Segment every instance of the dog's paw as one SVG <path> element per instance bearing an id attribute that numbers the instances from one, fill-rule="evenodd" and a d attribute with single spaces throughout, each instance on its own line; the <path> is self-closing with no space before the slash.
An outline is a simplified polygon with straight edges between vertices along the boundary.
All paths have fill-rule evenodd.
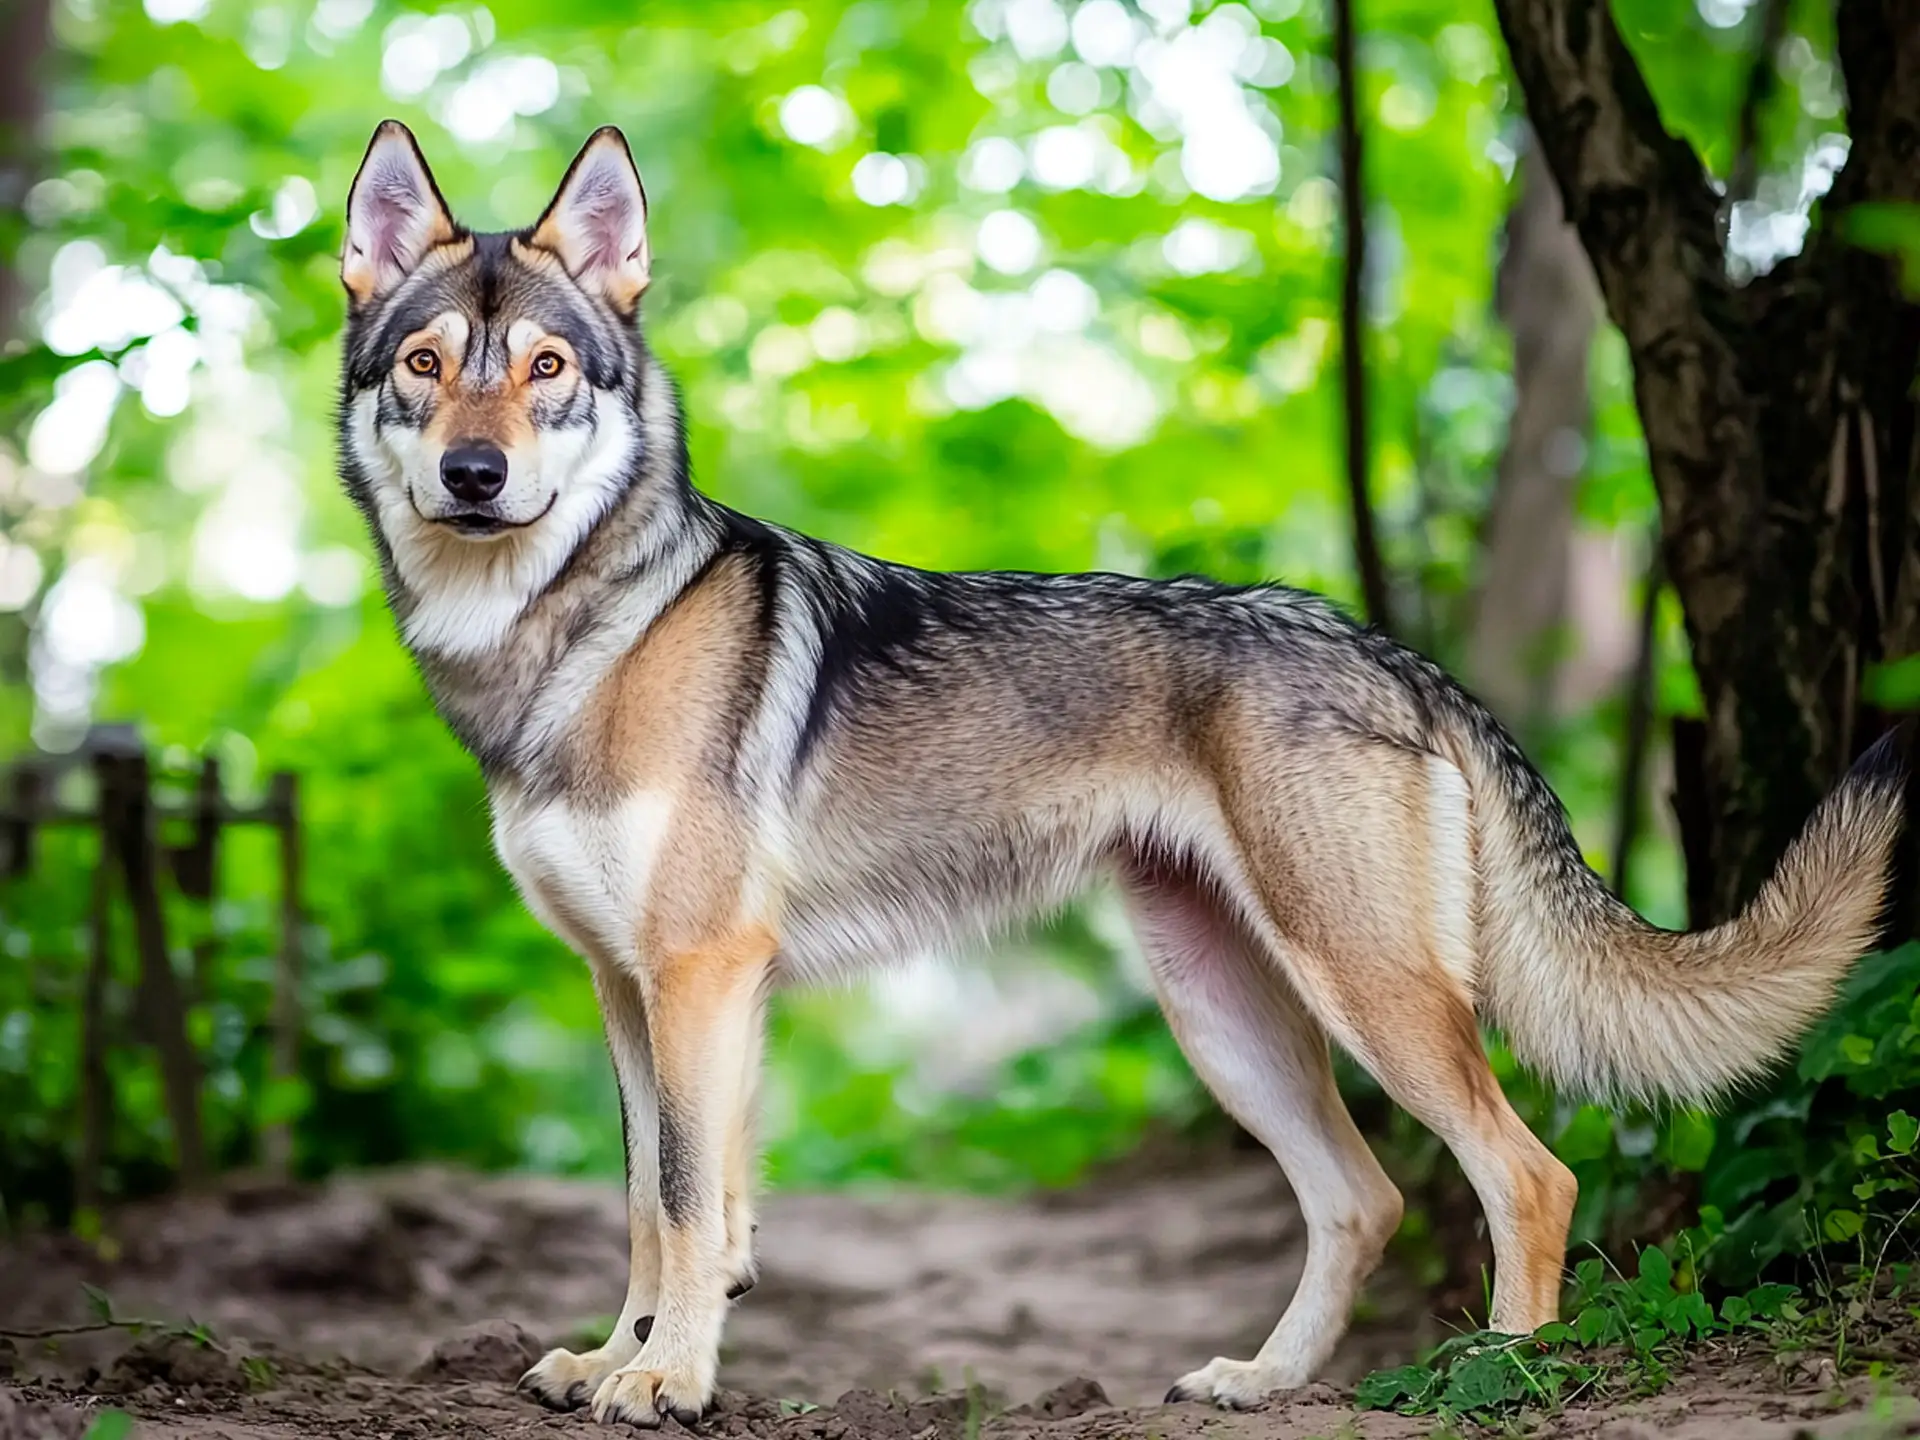
<path id="1" fill-rule="evenodd" d="M 521 1377 L 515 1388 L 550 1409 L 565 1411 L 578 1409 L 589 1403 L 605 1379 L 620 1367 L 622 1357 L 598 1350 L 577 1354 L 561 1348 L 550 1351 Z"/>
<path id="2" fill-rule="evenodd" d="M 1191 1401 L 1210 1403 L 1222 1409 L 1242 1410 L 1256 1407 L 1278 1391 L 1295 1387 L 1270 1367 L 1257 1362 L 1215 1358 L 1205 1366 L 1184 1376 L 1166 1393 L 1165 1402 L 1170 1404 Z"/>
<path id="3" fill-rule="evenodd" d="M 684 1426 L 692 1427 L 699 1421 L 711 1397 L 711 1385 L 691 1375 L 667 1370 L 642 1369 L 636 1364 L 614 1372 L 602 1381 L 592 1399 L 592 1417 L 602 1424 L 623 1423 L 649 1429 L 658 1428 L 667 1414 Z"/>

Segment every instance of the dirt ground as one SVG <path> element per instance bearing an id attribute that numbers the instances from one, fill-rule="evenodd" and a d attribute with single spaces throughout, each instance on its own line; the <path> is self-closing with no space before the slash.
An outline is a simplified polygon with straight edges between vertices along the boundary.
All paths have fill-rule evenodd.
<path id="1" fill-rule="evenodd" d="M 1238 1158 L 1199 1161 L 1153 1177 L 1112 1177 L 1080 1191 L 1017 1202 L 951 1197 L 773 1196 L 763 1209 L 760 1285 L 734 1307 L 721 1373 L 727 1390 L 703 1432 L 762 1440 L 1118 1440 L 1257 1440 L 1425 1435 L 1430 1423 L 1350 1410 L 1343 1386 L 1372 1367 L 1402 1362 L 1445 1331 L 1391 1266 L 1377 1280 L 1328 1380 L 1245 1415 L 1156 1403 L 1171 1379 L 1216 1354 L 1251 1355 L 1299 1274 L 1305 1240 L 1298 1213 L 1272 1165 Z M 127 1210 L 112 1227 L 122 1251 L 111 1264 L 73 1241 L 47 1236 L 0 1249 L 0 1330 L 86 1322 L 83 1281 L 105 1289 L 118 1315 L 207 1326 L 218 1345 L 112 1330 L 0 1344 L 0 1440 L 76 1440 L 108 1405 L 136 1416 L 135 1435 L 203 1440 L 397 1440 L 602 1434 L 584 1415 L 551 1415 L 512 1394 L 512 1382 L 548 1343 L 595 1344 L 620 1302 L 625 1272 L 624 1218 L 616 1189 L 561 1181 L 410 1170 L 301 1189 L 249 1187 Z M 1706 1356 L 1659 1397 L 1617 1410 L 1571 1410 L 1537 1423 L 1535 1434 L 1617 1440 L 1920 1435 L 1920 1408 L 1880 1387 L 1835 1382 L 1831 1369 L 1793 1369 Z"/>

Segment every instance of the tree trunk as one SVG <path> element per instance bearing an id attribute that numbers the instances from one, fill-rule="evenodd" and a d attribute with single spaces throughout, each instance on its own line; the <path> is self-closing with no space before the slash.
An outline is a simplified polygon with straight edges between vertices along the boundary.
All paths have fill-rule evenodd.
<path id="1" fill-rule="evenodd" d="M 1394 632 L 1390 593 L 1377 536 L 1370 490 L 1370 436 L 1364 348 L 1367 323 L 1364 288 L 1366 267 L 1365 172 L 1362 130 L 1360 126 L 1354 7 L 1356 0 L 1334 0 L 1332 19 L 1337 88 L 1342 225 L 1341 345 L 1344 449 L 1356 566 L 1368 622 L 1384 632 Z"/>
<path id="2" fill-rule="evenodd" d="M 37 130 L 42 108 L 42 84 L 51 37 L 51 0 L 0 0 L 0 213 L 18 217 L 23 211 L 25 198 L 38 174 Z M 0 685 L 20 686 L 28 682 L 28 611 L 0 611 Z M 25 292 L 12 248 L 0 246 L 0 355 L 10 353 L 18 342 Z"/>
<path id="3" fill-rule="evenodd" d="M 1893 264 L 1841 240 L 1847 208 L 1868 201 L 1920 201 L 1920 9 L 1907 0 L 1844 0 L 1838 11 L 1839 60 L 1847 83 L 1851 152 L 1803 253 L 1742 288 L 1730 281 L 1718 226 L 1718 199 L 1692 147 L 1669 134 L 1606 5 L 1598 0 L 1495 0 L 1532 121 L 1633 362 L 1637 401 L 1660 501 L 1665 565 L 1684 610 L 1705 708 L 1697 823 L 1706 830 L 1686 847 L 1710 872 L 1689 882 L 1709 921 L 1727 918 L 1751 897 L 1816 803 L 1868 740 L 1855 703 L 1864 664 L 1913 649 L 1920 636 L 1920 470 L 1912 387 L 1920 351 L 1920 308 L 1902 294 Z"/>
<path id="4" fill-rule="evenodd" d="M 1535 143 L 1525 153 L 1520 190 L 1509 220 L 1496 291 L 1496 306 L 1513 339 L 1514 404 L 1483 545 L 1483 568 L 1469 643 L 1467 674 L 1483 700 L 1509 724 L 1525 735 L 1548 708 L 1554 693 L 1558 658 L 1550 653 L 1570 619 L 1570 578 L 1577 489 L 1591 421 L 1587 358 L 1598 322 L 1598 297 L 1579 238 L 1567 223 L 1553 179 Z"/>
<path id="5" fill-rule="evenodd" d="M 0 0 L 0 209 L 18 214 L 35 175 L 37 156 L 35 129 L 40 119 L 42 62 L 50 41 L 51 0 Z M 23 294 L 11 254 L 0 254 L 0 345 L 13 338 L 16 314 Z"/>

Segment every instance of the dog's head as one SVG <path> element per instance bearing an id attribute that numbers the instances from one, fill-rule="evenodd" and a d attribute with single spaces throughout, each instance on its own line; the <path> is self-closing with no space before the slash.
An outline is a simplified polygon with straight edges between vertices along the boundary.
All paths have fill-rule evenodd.
<path id="1" fill-rule="evenodd" d="M 345 481 L 370 519 L 402 581 L 419 586 L 434 568 L 504 574 L 548 568 L 544 561 L 571 550 L 630 482 L 645 440 L 641 392 L 650 368 L 634 320 L 649 274 L 646 195 L 623 136 L 611 126 L 594 133 L 572 164 L 543 217 L 524 231 L 483 235 L 465 230 L 450 213 L 410 131 L 390 120 L 377 129 L 350 191 L 342 277 L 350 299 L 341 424 Z"/>

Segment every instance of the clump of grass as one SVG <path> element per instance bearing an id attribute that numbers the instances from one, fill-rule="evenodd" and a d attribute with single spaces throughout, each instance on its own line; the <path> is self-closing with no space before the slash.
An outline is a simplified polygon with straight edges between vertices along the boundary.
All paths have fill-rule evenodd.
<path id="1" fill-rule="evenodd" d="M 1446 1423 L 1496 1424 L 1525 1408 L 1555 1409 L 1587 1393 L 1607 1398 L 1651 1393 L 1665 1386 L 1684 1348 L 1710 1337 L 1757 1331 L 1785 1341 L 1807 1324 L 1804 1296 L 1796 1286 L 1769 1283 L 1725 1298 L 1717 1312 L 1697 1289 L 1677 1281 L 1671 1259 L 1651 1246 L 1640 1254 L 1636 1276 L 1611 1273 L 1602 1259 L 1583 1260 L 1576 1268 L 1573 1320 L 1546 1325 L 1532 1335 L 1515 1337 L 1480 1331 L 1451 1338 L 1418 1363 L 1373 1373 L 1360 1382 L 1355 1397 L 1358 1407 L 1440 1418 Z"/>

